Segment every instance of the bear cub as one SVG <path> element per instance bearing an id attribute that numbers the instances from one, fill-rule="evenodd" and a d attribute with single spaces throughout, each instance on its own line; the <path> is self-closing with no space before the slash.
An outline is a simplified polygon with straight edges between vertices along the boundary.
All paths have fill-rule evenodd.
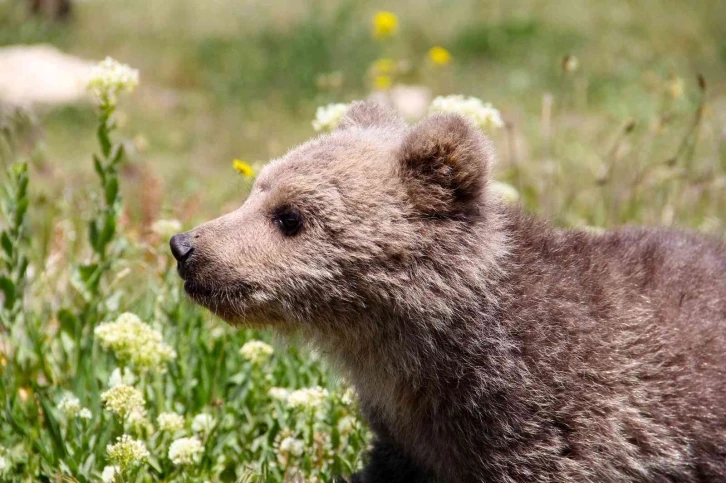
<path id="1" fill-rule="evenodd" d="M 376 437 L 364 468 L 352 481 L 368 483 L 438 482 L 442 483 L 521 482 L 726 482 L 726 248 L 724 243 L 698 235 L 663 229 L 623 228 L 600 234 L 555 228 L 500 200 L 487 186 L 494 153 L 485 137 L 465 119 L 454 114 L 433 115 L 410 127 L 383 106 L 363 101 L 352 105 L 336 130 L 299 146 L 265 167 L 244 204 L 235 211 L 172 238 L 171 245 L 187 295 L 231 324 L 275 328 L 283 334 L 300 336 L 317 346 L 356 388 L 364 414 Z"/>

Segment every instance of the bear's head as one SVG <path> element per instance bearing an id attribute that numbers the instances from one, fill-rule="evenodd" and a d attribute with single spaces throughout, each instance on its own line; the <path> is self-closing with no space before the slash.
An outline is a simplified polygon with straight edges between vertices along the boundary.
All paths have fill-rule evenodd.
<path id="1" fill-rule="evenodd" d="M 463 257 L 465 251 L 487 252 L 487 242 L 474 234 L 493 220 L 487 209 L 487 177 L 492 154 L 488 143 L 476 127 L 460 116 L 451 114 L 432 115 L 411 128 L 387 108 L 372 102 L 357 102 L 351 107 L 333 132 L 313 139 L 268 164 L 259 175 L 245 203 L 235 211 L 172 238 L 171 245 L 187 294 L 193 299 L 230 323 L 289 327 L 314 326 L 332 331 L 345 329 L 381 314 L 409 313 L 438 298 L 448 298 L 453 277 L 477 279 L 481 273 L 471 274 Z"/>

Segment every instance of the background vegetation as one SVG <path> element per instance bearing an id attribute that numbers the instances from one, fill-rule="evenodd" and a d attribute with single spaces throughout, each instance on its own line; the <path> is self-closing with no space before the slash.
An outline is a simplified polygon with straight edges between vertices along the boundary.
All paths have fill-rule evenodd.
<path id="1" fill-rule="evenodd" d="M 366 431 L 354 423 L 355 407 L 342 401 L 345 390 L 316 357 L 301 348 L 280 345 L 264 364 L 253 363 L 237 350 L 252 338 L 272 342 L 271 335 L 231 330 L 184 300 L 165 246 L 167 234 L 154 222 L 175 217 L 187 228 L 242 204 L 251 182 L 232 170 L 232 160 L 239 157 L 258 167 L 314 134 L 310 122 L 318 105 L 366 97 L 376 86 L 370 67 L 380 58 L 394 58 L 400 67 L 393 82 L 426 86 L 435 94 L 467 94 L 489 101 L 502 111 L 507 127 L 490 133 L 500 155 L 495 177 L 516 187 L 525 208 L 553 219 L 560 226 L 608 227 L 625 223 L 674 225 L 722 236 L 726 228 L 726 15 L 719 1 L 613 0 L 608 2 L 516 0 L 442 2 L 438 1 L 246 2 L 226 0 L 156 2 L 99 0 L 76 2 L 71 18 L 60 22 L 29 15 L 25 0 L 0 1 L 0 45 L 50 43 L 77 56 L 99 60 L 109 55 L 141 70 L 141 86 L 118 105 L 114 138 L 126 153 L 113 169 L 120 182 L 120 198 L 109 197 L 107 180 L 94 171 L 91 153 L 105 154 L 97 136 L 98 115 L 91 102 L 19 113 L 4 107 L 1 120 L 0 157 L 6 169 L 15 161 L 28 161 L 29 170 L 3 169 L 4 206 L 0 229 L 9 235 L 0 278 L 10 280 L 19 300 L 5 305 L 0 333 L 1 456 L 6 462 L 4 479 L 62 481 L 61 474 L 82 481 L 97 481 L 108 462 L 106 446 L 126 431 L 143 440 L 152 453 L 147 463 L 126 475 L 127 480 L 326 479 L 359 466 Z M 130 310 L 159 331 L 178 354 L 165 371 L 137 375 L 151 429 L 138 428 L 101 408 L 112 370 L 129 365 L 98 344 L 93 328 Z M 323 404 L 310 408 L 290 406 L 269 394 L 272 387 L 300 388 L 320 385 L 330 391 Z M 203 459 L 191 465 L 173 465 L 167 451 L 172 439 L 195 434 L 205 446 Z M 111 209 L 114 219 L 113 239 L 101 255 L 87 235 L 91 221 L 103 222 Z M 373 37 L 371 20 L 378 10 L 390 10 L 399 16 L 396 36 L 383 40 Z M 70 390 L 92 414 L 91 419 L 71 418 L 57 405 Z M 170 434 L 160 431 L 157 415 L 171 410 L 185 417 L 184 428 Z M 305 442 L 305 453 L 280 461 L 280 443 L 286 437 Z M 434 66 L 426 56 L 433 45 L 444 46 L 453 56 L 448 66 Z M 197 414 L 208 414 L 216 421 L 212 432 L 191 429 Z"/>

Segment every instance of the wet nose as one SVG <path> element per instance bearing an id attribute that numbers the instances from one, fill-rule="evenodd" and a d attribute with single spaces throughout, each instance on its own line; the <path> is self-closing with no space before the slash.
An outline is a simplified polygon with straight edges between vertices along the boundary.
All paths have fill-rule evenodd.
<path id="1" fill-rule="evenodd" d="M 170 240 L 170 245 L 171 251 L 175 259 L 180 263 L 185 261 L 190 256 L 194 249 L 191 243 L 191 238 L 189 233 L 181 233 L 173 236 Z"/>

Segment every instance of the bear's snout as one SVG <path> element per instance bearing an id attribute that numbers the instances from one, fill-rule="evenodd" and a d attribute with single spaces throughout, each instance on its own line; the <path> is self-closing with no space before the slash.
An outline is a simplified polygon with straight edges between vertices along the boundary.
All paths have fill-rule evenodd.
<path id="1" fill-rule="evenodd" d="M 192 254 L 194 250 L 192 243 L 192 238 L 189 232 L 175 235 L 170 239 L 170 249 L 176 261 L 177 259 L 180 276 L 184 279 L 184 262 L 187 261 Z"/>

